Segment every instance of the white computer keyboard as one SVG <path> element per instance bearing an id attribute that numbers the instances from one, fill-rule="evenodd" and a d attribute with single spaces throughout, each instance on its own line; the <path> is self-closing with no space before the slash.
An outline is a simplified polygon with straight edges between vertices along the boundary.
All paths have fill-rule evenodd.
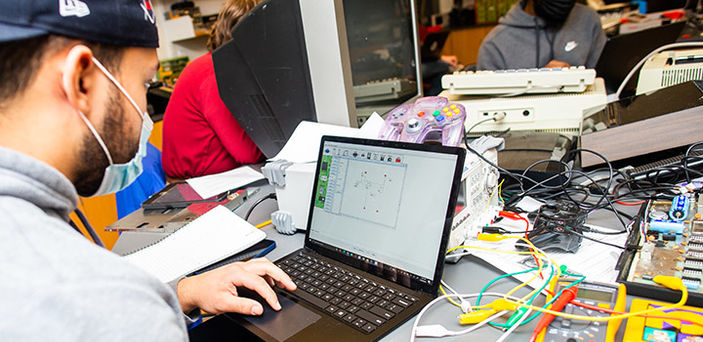
<path id="1" fill-rule="evenodd" d="M 442 86 L 452 94 L 463 95 L 519 95 L 533 93 L 584 92 L 589 85 L 594 83 L 596 73 L 594 69 L 587 69 L 583 66 L 566 68 L 516 69 L 488 71 L 459 71 L 442 76 Z"/>

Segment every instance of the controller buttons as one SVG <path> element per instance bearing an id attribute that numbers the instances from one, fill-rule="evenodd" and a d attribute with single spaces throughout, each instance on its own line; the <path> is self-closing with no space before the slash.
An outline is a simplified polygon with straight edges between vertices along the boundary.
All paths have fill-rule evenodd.
<path id="1" fill-rule="evenodd" d="M 435 110 L 432 114 L 435 118 L 436 117 L 440 115 L 440 111 L 439 110 Z"/>
<path id="2" fill-rule="evenodd" d="M 453 105 L 450 105 L 451 110 L 452 109 L 456 109 L 457 106 L 455 104 L 451 104 Z"/>
<path id="3" fill-rule="evenodd" d="M 440 115 L 436 117 L 436 121 L 439 123 L 443 122 L 445 118 L 444 116 Z"/>
<path id="4" fill-rule="evenodd" d="M 449 108 L 447 107 L 445 107 L 441 110 L 446 113 L 447 112 L 449 111 Z"/>
<path id="5" fill-rule="evenodd" d="M 409 119 L 407 123 L 406 130 L 407 132 L 412 133 L 419 131 L 421 127 L 421 122 L 418 120 L 414 118 L 410 119 Z"/>
<path id="6" fill-rule="evenodd" d="M 455 112 L 453 113 L 459 114 L 460 112 L 460 111 L 458 108 L 453 110 Z"/>
<path id="7" fill-rule="evenodd" d="M 452 112 L 448 112 L 446 113 L 445 114 L 447 118 L 448 118 L 452 116 L 454 114 Z"/>
<path id="8" fill-rule="evenodd" d="M 418 117 L 422 117 L 426 114 L 424 113 L 426 112 L 422 111 L 418 113 L 417 114 Z"/>

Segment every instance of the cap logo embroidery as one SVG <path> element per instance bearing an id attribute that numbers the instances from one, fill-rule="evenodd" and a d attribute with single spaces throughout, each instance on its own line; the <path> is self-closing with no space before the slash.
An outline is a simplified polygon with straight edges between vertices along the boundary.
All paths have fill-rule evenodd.
<path id="1" fill-rule="evenodd" d="M 78 0 L 58 0 L 59 4 L 59 14 L 63 17 L 67 17 L 71 16 L 82 17 L 89 15 L 90 11 L 86 3 L 82 1 Z"/>
<path id="2" fill-rule="evenodd" d="M 149 0 L 142 0 L 142 2 L 140 5 L 144 12 L 144 20 L 150 22 L 151 24 L 155 24 L 155 20 L 152 7 L 151 8 L 151 4 Z"/>

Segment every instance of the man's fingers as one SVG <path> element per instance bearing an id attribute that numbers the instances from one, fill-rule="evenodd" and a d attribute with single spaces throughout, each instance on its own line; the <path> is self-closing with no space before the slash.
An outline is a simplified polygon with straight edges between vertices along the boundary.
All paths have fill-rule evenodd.
<path id="1" fill-rule="evenodd" d="M 223 312 L 231 312 L 243 314 L 248 315 L 260 315 L 264 312 L 261 303 L 249 298 L 239 297 L 232 296 L 231 299 L 223 303 L 224 308 Z"/>
<path id="2" fill-rule="evenodd" d="M 281 287 L 292 291 L 296 289 L 297 287 L 287 274 L 268 260 L 263 258 L 259 258 L 250 261 L 244 264 L 245 269 L 258 275 L 263 277 L 267 276 L 271 278 Z"/>
<path id="3" fill-rule="evenodd" d="M 244 273 L 239 276 L 239 282 L 234 285 L 243 286 L 249 289 L 256 291 L 261 297 L 265 299 L 272 308 L 277 311 L 281 309 L 281 307 L 277 297 L 275 293 L 265 280 L 261 277 L 251 273 Z"/>

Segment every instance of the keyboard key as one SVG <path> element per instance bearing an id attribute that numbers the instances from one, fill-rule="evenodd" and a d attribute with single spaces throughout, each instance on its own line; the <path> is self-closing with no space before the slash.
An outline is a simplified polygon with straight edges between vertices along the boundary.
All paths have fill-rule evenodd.
<path id="1" fill-rule="evenodd" d="M 368 301 L 372 303 L 375 303 L 381 298 L 377 296 L 371 296 L 367 298 L 367 302 Z"/>
<path id="2" fill-rule="evenodd" d="M 347 315 L 347 312 L 343 310 L 339 309 L 333 314 L 337 317 L 340 318 L 342 318 Z"/>
<path id="3" fill-rule="evenodd" d="M 346 295 L 342 297 L 345 301 L 351 301 L 355 299 L 355 296 L 351 294 L 346 294 Z"/>
<path id="4" fill-rule="evenodd" d="M 382 297 L 384 300 L 391 301 L 394 297 L 395 299 L 395 295 L 391 293 L 388 293 Z"/>
<path id="5" fill-rule="evenodd" d="M 360 305 L 360 306 L 362 309 L 366 309 L 367 310 L 371 308 L 372 306 L 373 308 L 373 304 L 368 302 L 365 302 Z"/>
<path id="6" fill-rule="evenodd" d="M 338 310 L 336 306 L 330 306 L 325 309 L 325 310 L 330 313 L 333 314 L 337 312 Z"/>
<path id="7" fill-rule="evenodd" d="M 405 307 L 407 307 L 411 305 L 411 302 L 403 298 L 397 297 L 396 298 L 392 300 L 392 302 L 398 305 Z"/>
<path id="8" fill-rule="evenodd" d="M 334 297 L 336 298 L 331 299 L 329 302 L 334 305 L 336 305 L 340 303 L 341 301 L 342 303 L 342 299 L 338 298 Z"/>
<path id="9" fill-rule="evenodd" d="M 315 297 L 312 295 L 306 292 L 302 291 L 295 291 L 295 295 L 300 298 L 313 305 L 321 309 L 326 309 L 330 304 L 326 302 L 319 298 Z"/>
<path id="10" fill-rule="evenodd" d="M 394 317 L 396 315 L 393 313 L 388 311 L 381 308 L 382 307 L 374 306 L 369 310 L 370 312 L 388 320 Z"/>
<path id="11" fill-rule="evenodd" d="M 351 304 L 349 302 L 343 301 L 337 305 L 339 308 L 344 309 L 346 310 Z"/>
<path id="12" fill-rule="evenodd" d="M 357 311 L 361 309 L 357 306 L 353 305 L 347 308 L 348 313 L 349 312 L 353 314 L 357 312 Z"/>
<path id="13" fill-rule="evenodd" d="M 354 322 L 357 318 L 358 317 L 352 314 L 347 314 L 343 319 L 348 322 L 350 323 Z"/>
<path id="14" fill-rule="evenodd" d="M 358 311 L 357 311 L 356 315 L 374 324 L 379 325 L 380 325 L 386 322 L 386 320 L 365 310 L 360 310 Z"/>
<path id="15" fill-rule="evenodd" d="M 372 324 L 368 323 L 369 324 L 364 325 L 361 329 L 368 333 L 369 333 L 373 332 L 376 328 L 377 327 Z"/>
<path id="16" fill-rule="evenodd" d="M 351 303 L 355 305 L 361 305 L 364 301 L 365 300 L 358 298 L 356 298 L 352 300 Z"/>
<path id="17" fill-rule="evenodd" d="M 375 303 L 378 306 L 383 307 L 387 306 L 390 302 L 389 302 L 385 300 L 381 300 Z"/>
<path id="18" fill-rule="evenodd" d="M 359 318 L 357 318 L 352 324 L 357 327 L 360 328 L 366 325 L 367 321 L 363 319 Z"/>
<path id="19" fill-rule="evenodd" d="M 403 311 L 404 307 L 394 304 L 391 303 L 385 307 L 386 309 L 393 312 L 397 314 Z"/>

